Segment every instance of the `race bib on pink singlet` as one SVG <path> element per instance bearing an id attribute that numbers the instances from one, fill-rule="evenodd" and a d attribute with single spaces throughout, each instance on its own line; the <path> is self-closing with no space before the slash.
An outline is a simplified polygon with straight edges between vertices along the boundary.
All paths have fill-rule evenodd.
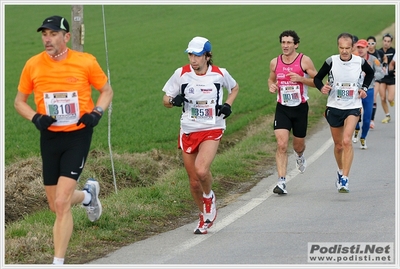
<path id="1" fill-rule="evenodd" d="M 281 86 L 280 89 L 281 103 L 282 105 L 291 106 L 296 106 L 300 104 L 301 103 L 301 99 L 300 86 L 298 85 L 293 85 L 289 86 Z"/>

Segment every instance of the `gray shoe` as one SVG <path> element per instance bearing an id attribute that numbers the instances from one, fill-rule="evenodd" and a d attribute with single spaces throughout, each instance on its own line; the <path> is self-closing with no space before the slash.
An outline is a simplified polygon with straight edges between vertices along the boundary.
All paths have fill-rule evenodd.
<path id="1" fill-rule="evenodd" d="M 87 212 L 87 213 L 89 220 L 93 222 L 99 219 L 102 213 L 102 208 L 99 198 L 98 200 L 98 195 L 100 190 L 100 186 L 97 180 L 93 179 L 94 178 L 89 178 L 84 186 L 83 190 L 84 190 L 91 194 L 92 198 L 89 204 L 83 204 Z"/>
<path id="2" fill-rule="evenodd" d="M 298 157 L 296 153 L 295 152 L 296 158 L 296 167 L 300 173 L 304 173 L 306 169 L 306 160 L 303 154 L 301 157 Z"/>

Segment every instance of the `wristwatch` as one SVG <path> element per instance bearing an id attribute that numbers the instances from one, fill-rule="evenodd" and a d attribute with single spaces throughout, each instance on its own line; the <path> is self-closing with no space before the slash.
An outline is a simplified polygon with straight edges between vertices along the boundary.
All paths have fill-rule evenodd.
<path id="1" fill-rule="evenodd" d="M 362 87 L 362 91 L 363 89 L 366 93 L 368 90 L 368 88 L 366 87 Z"/>
<path id="2" fill-rule="evenodd" d="M 102 108 L 98 106 L 96 106 L 93 110 L 98 113 L 102 116 L 104 112 Z"/>
<path id="3" fill-rule="evenodd" d="M 172 106 L 173 102 L 172 103 L 173 99 L 171 96 L 169 99 L 169 104 L 171 104 Z"/>

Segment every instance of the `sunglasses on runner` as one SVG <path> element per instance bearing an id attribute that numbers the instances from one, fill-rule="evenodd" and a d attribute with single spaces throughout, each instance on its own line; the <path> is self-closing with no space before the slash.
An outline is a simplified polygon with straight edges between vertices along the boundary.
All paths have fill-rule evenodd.
<path id="1" fill-rule="evenodd" d="M 393 36 L 391 34 L 387 33 L 384 35 L 383 34 L 383 38 L 388 37 L 392 39 L 390 40 L 393 40 Z"/>
<path id="2" fill-rule="evenodd" d="M 376 44 L 376 42 L 367 42 L 369 43 L 367 44 L 372 46 Z"/>

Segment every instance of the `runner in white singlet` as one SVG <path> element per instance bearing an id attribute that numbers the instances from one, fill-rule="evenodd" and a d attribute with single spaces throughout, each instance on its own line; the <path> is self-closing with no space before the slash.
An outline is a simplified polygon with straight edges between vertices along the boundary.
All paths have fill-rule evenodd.
<path id="1" fill-rule="evenodd" d="M 217 152 L 220 140 L 226 127 L 225 119 L 232 113 L 231 107 L 238 93 L 239 86 L 226 69 L 213 65 L 210 41 L 203 37 L 195 37 L 189 43 L 185 52 L 188 53 L 189 64 L 177 69 L 163 87 L 164 92 L 163 103 L 165 107 L 170 108 L 175 106 L 182 107 L 179 141 L 179 146 L 182 150 L 183 162 L 189 178 L 191 194 L 199 210 L 199 221 L 197 226 L 194 230 L 194 234 L 206 234 L 208 229 L 214 224 L 217 214 L 215 194 L 212 190 L 212 175 L 210 169 L 213 160 Z M 228 96 L 224 102 L 223 89 L 228 91 Z"/>
<path id="2" fill-rule="evenodd" d="M 325 112 L 325 116 L 329 124 L 334 144 L 334 154 L 338 169 L 336 182 L 336 186 L 339 192 L 344 193 L 349 193 L 348 182 L 348 178 L 353 158 L 353 154 L 352 135 L 361 113 L 362 102 L 360 98 L 366 98 L 368 87 L 371 83 L 375 73 L 366 60 L 358 56 L 352 54 L 353 42 L 353 38 L 351 34 L 347 33 L 341 33 L 337 39 L 339 54 L 328 57 L 314 78 L 315 86 L 324 94 L 328 94 L 327 107 Z M 328 74 L 328 81 L 324 84 L 323 80 Z M 362 81 L 362 72 L 366 75 Z"/>

